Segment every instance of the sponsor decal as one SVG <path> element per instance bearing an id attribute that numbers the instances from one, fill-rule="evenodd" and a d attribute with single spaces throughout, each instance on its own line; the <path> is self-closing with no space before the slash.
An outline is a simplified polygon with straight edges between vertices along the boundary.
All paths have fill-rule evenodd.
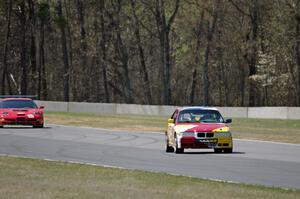
<path id="1" fill-rule="evenodd" d="M 174 127 L 174 130 L 179 133 L 180 132 L 184 132 L 197 126 L 198 125 L 178 125 Z"/>

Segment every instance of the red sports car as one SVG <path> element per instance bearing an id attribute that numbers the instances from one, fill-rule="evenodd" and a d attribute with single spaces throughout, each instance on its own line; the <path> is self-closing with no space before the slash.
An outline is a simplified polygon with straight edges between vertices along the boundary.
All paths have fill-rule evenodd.
<path id="1" fill-rule="evenodd" d="M 0 99 L 0 128 L 1 128 L 5 125 L 29 125 L 34 127 L 35 128 L 42 128 L 44 127 L 43 106 L 38 107 L 34 101 L 32 99 L 28 98 L 3 98 L 5 99 Z"/>

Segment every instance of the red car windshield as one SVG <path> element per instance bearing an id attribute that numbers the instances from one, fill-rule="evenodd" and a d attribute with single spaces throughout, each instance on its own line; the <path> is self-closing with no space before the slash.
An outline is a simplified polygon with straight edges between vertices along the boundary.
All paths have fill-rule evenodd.
<path id="1" fill-rule="evenodd" d="M 193 109 L 189 109 L 187 110 L 183 110 L 179 113 L 178 120 L 176 120 L 180 123 L 193 123 L 197 122 L 212 123 L 224 123 L 224 119 L 223 118 L 219 112 L 215 110 L 209 110 Z"/>
<path id="2" fill-rule="evenodd" d="M 37 106 L 34 101 L 30 100 L 3 100 L 5 101 L 0 101 L 0 109 L 15 108 L 35 108 L 33 109 L 37 108 Z"/>

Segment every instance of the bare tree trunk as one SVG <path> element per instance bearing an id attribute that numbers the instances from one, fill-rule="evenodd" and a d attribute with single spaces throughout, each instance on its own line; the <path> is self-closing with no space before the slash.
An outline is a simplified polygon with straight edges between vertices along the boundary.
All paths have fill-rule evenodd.
<path id="1" fill-rule="evenodd" d="M 250 11 L 251 20 L 251 24 L 250 43 L 251 48 L 249 64 L 249 77 L 256 74 L 257 54 L 258 49 L 257 48 L 258 27 L 258 0 L 255 0 L 253 6 L 251 6 Z M 256 95 L 255 89 L 254 85 L 249 84 L 249 106 L 255 106 L 256 104 L 256 99 L 255 101 Z"/>
<path id="2" fill-rule="evenodd" d="M 59 0 L 58 3 L 57 11 L 60 21 L 61 19 L 59 26 L 61 33 L 61 44 L 63 56 L 64 68 L 63 80 L 64 94 L 64 101 L 68 102 L 69 100 L 69 80 L 70 76 L 69 65 L 68 51 L 67 46 L 67 42 L 65 30 L 66 23 L 64 19 L 62 11 L 62 7 L 61 0 Z"/>
<path id="3" fill-rule="evenodd" d="M 246 53 L 245 58 L 247 60 L 249 69 L 248 80 L 249 82 L 249 77 L 250 77 L 256 74 L 257 55 L 258 47 L 257 49 L 258 31 L 259 27 L 258 23 L 259 9 L 259 0 L 254 0 L 250 2 L 249 7 L 249 12 L 244 11 L 243 9 L 239 7 L 239 5 L 232 0 L 229 0 L 232 5 L 241 13 L 246 16 L 250 18 L 251 26 L 250 32 L 247 36 L 247 43 L 250 45 L 249 50 L 251 51 Z M 255 85 L 254 85 L 250 83 L 249 86 L 249 106 L 255 106 L 256 104 L 256 94 Z M 245 81 L 247 81 L 246 78 Z"/>
<path id="4" fill-rule="evenodd" d="M 227 72 L 229 71 L 225 71 L 225 67 L 223 62 L 222 60 L 221 69 L 222 77 L 223 81 L 224 93 L 223 92 L 224 104 L 223 102 L 222 106 L 228 106 L 228 104 L 229 98 L 228 100 L 230 93 L 229 95 L 228 83 Z"/>
<path id="5" fill-rule="evenodd" d="M 82 80 L 81 87 L 82 87 L 80 101 L 82 101 L 82 99 L 89 100 L 90 94 L 90 88 L 93 86 L 90 86 L 90 80 L 91 78 L 89 76 L 90 72 L 89 67 L 87 60 L 87 43 L 86 39 L 85 20 L 85 5 L 83 1 L 81 0 L 77 0 L 76 2 L 77 6 L 78 16 L 78 20 L 80 27 L 80 70 L 82 74 L 82 75 L 80 79 Z"/>
<path id="6" fill-rule="evenodd" d="M 116 55 L 117 61 L 120 61 L 120 64 L 116 63 L 114 65 L 122 67 L 123 71 L 122 75 L 121 76 L 124 82 L 122 85 L 123 85 L 125 92 L 122 93 L 124 93 L 123 98 L 126 103 L 133 103 L 132 92 L 131 81 L 129 77 L 129 68 L 128 63 L 129 59 L 128 54 L 128 50 L 123 41 L 123 39 L 121 35 L 122 34 L 121 25 L 121 13 L 122 5 L 121 0 L 118 0 L 113 6 L 115 10 L 113 16 L 111 13 L 107 13 L 110 18 L 114 28 L 115 35 L 114 48 Z"/>
<path id="7" fill-rule="evenodd" d="M 11 23 L 11 16 L 12 6 L 12 2 L 13 1 L 9 0 L 7 2 L 7 13 L 6 17 L 7 23 L 6 37 L 4 50 L 3 59 L 3 66 L 2 77 L 1 86 L 2 84 L 1 90 L 1 94 L 4 95 L 5 95 L 6 87 L 6 81 L 7 79 L 9 85 L 9 78 L 6 79 L 7 75 L 8 77 L 7 64 L 8 48 L 10 35 Z"/>
<path id="8" fill-rule="evenodd" d="M 119 30 L 117 30 L 117 41 L 118 45 L 117 45 L 119 49 L 121 56 L 122 68 L 123 66 L 124 72 L 125 80 L 124 84 L 126 89 L 125 96 L 126 94 L 126 103 L 133 103 L 132 93 L 131 82 L 130 78 L 129 77 L 128 59 L 128 53 L 126 48 L 123 43 L 121 36 L 121 31 Z M 119 29 L 118 27 L 117 29 Z"/>
<path id="9" fill-rule="evenodd" d="M 240 80 L 238 88 L 239 88 L 239 92 L 238 95 L 240 95 L 240 106 L 246 106 L 245 101 L 245 91 L 246 91 L 245 87 L 246 80 L 245 67 L 241 60 L 240 55 L 240 49 L 236 49 L 235 52 L 235 54 L 237 66 L 239 66 L 239 72 Z"/>
<path id="10" fill-rule="evenodd" d="M 66 45 L 67 47 L 65 48 L 69 49 L 68 52 L 69 68 L 68 71 L 69 71 L 68 74 L 69 74 L 68 81 L 69 83 L 71 80 L 71 76 L 72 74 L 73 86 L 72 88 L 74 88 L 75 83 L 73 83 L 77 80 L 74 77 L 73 59 L 72 44 L 72 32 L 71 27 L 69 22 L 68 24 L 68 21 L 72 19 L 70 18 L 71 12 L 71 0 L 68 0 L 68 4 L 66 0 L 64 0 L 65 9 L 66 15 L 66 19 L 67 23 L 66 23 L 65 27 L 67 32 L 65 35 L 66 35 L 67 44 Z M 69 90 L 68 93 L 69 93 L 68 95 L 70 96 L 70 83 L 67 84 L 69 84 L 68 89 Z M 73 93 L 75 97 L 72 98 L 75 98 L 77 93 Z M 70 98 L 69 96 L 68 98 Z M 74 89 L 73 90 L 74 92 Z"/>
<path id="11" fill-rule="evenodd" d="M 27 32 L 26 25 L 26 10 L 25 0 L 23 0 L 20 5 L 21 11 L 20 17 L 21 23 L 21 30 L 22 34 L 21 45 L 21 59 L 20 64 L 22 72 L 21 79 L 21 93 L 22 95 L 26 95 L 27 93 L 27 71 L 27 60 L 26 56 L 27 52 L 26 45 L 26 30 Z"/>
<path id="12" fill-rule="evenodd" d="M 39 57 L 38 74 L 38 87 L 37 91 L 38 95 L 38 99 L 41 99 L 42 82 L 42 69 L 44 66 L 44 19 L 41 19 L 40 24 L 40 34 L 39 53 Z"/>
<path id="13" fill-rule="evenodd" d="M 107 65 L 106 44 L 107 36 L 105 24 L 105 11 L 104 13 L 105 7 L 105 0 L 100 0 L 99 4 L 101 29 L 101 43 L 100 41 L 101 50 L 102 54 L 101 59 L 102 72 L 103 84 L 105 98 L 105 102 L 108 103 L 110 102 L 110 98 L 108 88 L 107 69 Z"/>
<path id="14" fill-rule="evenodd" d="M 193 67 L 192 78 L 191 90 L 190 97 L 190 104 L 193 105 L 194 103 L 195 96 L 196 84 L 197 71 L 196 66 L 194 69 Z"/>
<path id="15" fill-rule="evenodd" d="M 216 53 L 218 57 L 217 60 L 218 58 L 218 73 L 217 71 L 218 77 L 218 86 L 219 98 L 219 102 L 218 106 L 222 106 L 224 103 L 223 104 L 223 99 L 222 90 L 224 82 L 223 79 L 223 70 L 224 66 L 223 59 L 223 51 L 222 47 L 217 47 Z"/>
<path id="16" fill-rule="evenodd" d="M 228 83 L 226 73 L 227 75 L 228 71 L 225 72 L 224 55 L 225 49 L 222 42 L 223 33 L 222 31 L 224 28 L 224 21 L 225 15 L 224 17 L 224 12 L 220 12 L 220 14 L 219 18 L 220 18 L 219 22 L 218 35 L 218 39 L 217 43 L 219 43 L 216 50 L 217 54 L 218 70 L 218 77 L 219 83 L 218 81 L 219 97 L 219 106 L 227 106 L 229 93 L 228 92 Z"/>
<path id="17" fill-rule="evenodd" d="M 297 74 L 298 79 L 297 88 L 297 102 L 299 107 L 300 105 L 300 14 L 296 15 L 296 60 L 297 70 L 298 76 Z M 298 10 L 300 9 L 300 2 L 298 1 L 297 7 L 298 5 L 299 9 L 296 10 Z"/>
<path id="18" fill-rule="evenodd" d="M 197 40 L 196 44 L 195 59 L 195 65 L 193 66 L 192 81 L 191 87 L 190 100 L 190 104 L 192 105 L 194 104 L 195 96 L 196 83 L 197 73 L 197 67 L 201 66 L 200 65 L 200 50 L 202 38 L 203 32 L 203 25 L 204 11 L 202 11 L 201 14 L 200 21 L 196 31 Z"/>
<path id="19" fill-rule="evenodd" d="M 207 106 L 210 105 L 209 98 L 209 85 L 210 85 L 208 73 L 208 69 L 209 57 L 211 50 L 211 44 L 213 40 L 214 32 L 215 34 L 216 25 L 218 18 L 218 14 L 219 10 L 220 0 L 217 0 L 213 14 L 213 18 L 211 23 L 209 26 L 207 36 L 207 43 L 206 47 L 205 54 L 203 69 L 203 93 L 204 91 L 203 100 L 203 105 Z"/>
<path id="20" fill-rule="evenodd" d="M 162 96 L 162 98 L 163 104 L 167 104 L 165 105 L 171 104 L 171 85 L 170 78 L 171 64 L 170 53 L 171 55 L 170 48 L 170 40 L 169 38 L 172 24 L 173 24 L 175 17 L 178 11 L 180 0 L 176 0 L 175 7 L 172 14 L 168 21 L 167 22 L 166 16 L 166 12 L 164 2 L 164 0 L 156 0 L 155 12 L 155 16 L 158 29 L 158 33 L 160 42 L 160 47 L 161 65 L 161 69 L 163 88 L 161 96 Z"/>
<path id="21" fill-rule="evenodd" d="M 144 92 L 144 93 L 146 97 L 146 103 L 149 104 L 152 102 L 151 90 L 150 85 L 149 79 L 149 75 L 147 71 L 146 62 L 145 60 L 144 49 L 143 50 L 140 34 L 140 29 L 138 17 L 135 10 L 136 8 L 135 4 L 135 0 L 131 0 L 132 13 L 134 20 L 134 26 L 135 24 L 134 30 L 135 28 L 134 33 L 137 41 L 138 51 L 139 49 L 140 65 L 140 70 L 143 75 Z"/>
<path id="22" fill-rule="evenodd" d="M 28 0 L 29 10 L 30 31 L 30 42 L 31 40 L 30 49 L 30 65 L 32 76 L 31 75 L 32 83 L 32 91 L 34 94 L 37 90 L 37 68 L 37 63 L 36 58 L 37 60 L 36 53 L 37 55 L 36 44 L 36 37 L 35 28 L 36 20 L 35 9 L 35 5 L 34 1 L 30 0 Z"/>
<path id="23" fill-rule="evenodd" d="M 160 55 L 161 61 L 160 72 L 162 80 L 163 88 L 161 92 L 162 102 L 163 104 L 167 104 L 169 103 L 167 97 L 168 99 L 167 89 L 168 91 L 167 86 L 165 81 L 166 79 L 166 74 L 165 67 L 166 69 L 165 48 L 165 44 L 166 40 L 165 36 L 166 26 L 165 17 L 164 2 L 160 0 L 156 0 L 156 11 L 155 15 L 158 29 L 158 32 L 160 44 Z"/>
<path id="24" fill-rule="evenodd" d="M 46 99 L 48 98 L 47 85 L 46 71 L 45 60 L 45 23 L 46 25 L 48 18 L 49 20 L 49 4 L 45 3 L 39 5 L 39 15 L 38 13 L 39 21 L 39 32 L 38 59 L 38 69 L 37 67 L 38 72 L 38 76 L 37 91 L 38 99 Z"/>

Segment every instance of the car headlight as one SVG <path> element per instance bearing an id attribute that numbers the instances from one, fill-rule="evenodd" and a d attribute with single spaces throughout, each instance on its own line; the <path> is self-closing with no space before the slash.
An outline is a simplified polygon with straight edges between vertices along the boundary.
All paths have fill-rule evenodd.
<path id="1" fill-rule="evenodd" d="M 229 132 L 229 127 L 225 126 L 224 127 L 218 128 L 213 130 L 213 132 L 217 133 L 218 132 Z"/>
<path id="2" fill-rule="evenodd" d="M 232 137 L 231 132 L 227 131 L 229 132 L 219 132 L 215 133 L 215 137 L 231 137 L 231 135 Z"/>
<path id="3" fill-rule="evenodd" d="M 2 115 L 8 115 L 10 113 L 6 112 L 2 112 Z"/>
<path id="4" fill-rule="evenodd" d="M 194 136 L 196 134 L 193 132 L 182 132 L 181 135 L 184 136 Z"/>

